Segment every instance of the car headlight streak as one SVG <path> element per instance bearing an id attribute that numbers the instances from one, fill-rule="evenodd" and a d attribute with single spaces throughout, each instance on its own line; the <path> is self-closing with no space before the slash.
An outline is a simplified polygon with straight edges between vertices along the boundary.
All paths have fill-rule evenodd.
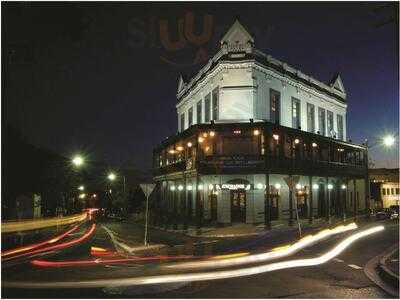
<path id="1" fill-rule="evenodd" d="M 345 226 L 343 224 L 332 229 L 326 229 L 314 235 L 305 236 L 297 242 L 291 245 L 274 249 L 272 251 L 264 253 L 232 258 L 221 260 L 217 260 L 213 257 L 206 261 L 178 263 L 171 264 L 164 266 L 164 268 L 185 269 L 196 269 L 221 267 L 225 267 L 266 261 L 279 258 L 285 257 L 293 254 L 304 248 L 309 246 L 316 242 L 333 235 L 355 229 L 358 227 L 354 222 Z"/>

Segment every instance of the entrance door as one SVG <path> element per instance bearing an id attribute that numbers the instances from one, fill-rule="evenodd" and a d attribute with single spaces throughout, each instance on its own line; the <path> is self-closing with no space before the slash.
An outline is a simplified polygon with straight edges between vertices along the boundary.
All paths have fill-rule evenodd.
<path id="1" fill-rule="evenodd" d="M 236 190 L 231 192 L 231 222 L 241 222 L 245 223 L 246 221 L 246 192 L 243 190 Z"/>
<path id="2" fill-rule="evenodd" d="M 278 220 L 279 218 L 279 205 L 280 199 L 279 190 L 275 188 L 275 187 L 271 185 L 269 191 L 270 189 L 270 196 L 269 194 L 271 206 L 270 207 L 271 220 Z"/>

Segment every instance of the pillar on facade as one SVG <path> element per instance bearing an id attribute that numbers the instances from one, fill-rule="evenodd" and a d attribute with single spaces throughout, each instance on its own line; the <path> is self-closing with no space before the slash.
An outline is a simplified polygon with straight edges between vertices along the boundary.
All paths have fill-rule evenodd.
<path id="1" fill-rule="evenodd" d="M 328 222 L 329 224 L 331 221 L 331 210 L 330 212 L 331 206 L 331 193 L 328 187 L 329 183 L 329 180 L 327 176 L 326 180 L 325 189 L 325 195 L 327 195 L 326 200 L 326 219 Z"/>
<path id="2" fill-rule="evenodd" d="M 358 206 L 356 194 L 356 181 L 357 180 L 353 179 L 353 204 L 354 216 L 354 220 L 358 219 L 357 218 L 358 211 L 356 210 L 358 210 Z"/>
<path id="3" fill-rule="evenodd" d="M 196 187 L 195 192 L 196 190 L 195 201 L 195 206 L 196 224 L 196 228 L 199 230 L 201 228 L 202 224 L 202 218 L 201 207 L 200 200 L 201 202 L 200 195 L 201 190 L 199 190 L 199 177 L 197 173 L 196 178 Z M 204 187 L 203 188 L 204 190 Z"/>
<path id="4" fill-rule="evenodd" d="M 164 202 L 165 216 L 163 217 L 165 230 L 166 228 L 167 230 L 170 220 L 170 210 L 171 196 L 170 185 L 168 179 L 166 182 L 166 188 Z"/>
<path id="5" fill-rule="evenodd" d="M 289 187 L 289 223 L 288 221 L 289 226 L 293 226 L 293 188 L 291 187 Z"/>
<path id="6" fill-rule="evenodd" d="M 345 189 L 341 190 L 340 196 L 341 208 L 341 213 L 343 223 L 345 220 L 346 222 L 346 206 L 347 198 L 346 200 L 347 192 L 347 181 L 344 179 L 341 180 L 342 183 L 345 187 Z"/>
<path id="7" fill-rule="evenodd" d="M 312 176 L 309 176 L 309 224 L 312 224 L 313 222 L 313 191 L 312 180 Z"/>
<path id="8" fill-rule="evenodd" d="M 183 229 L 186 230 L 188 229 L 188 202 L 187 204 L 188 198 L 187 179 L 185 172 L 184 174 L 184 184 L 183 202 L 181 205 L 182 209 L 183 221 Z"/>
<path id="9" fill-rule="evenodd" d="M 271 207 L 270 194 L 269 173 L 266 173 L 265 176 L 265 184 L 266 188 L 265 188 L 264 207 L 264 222 L 265 226 L 267 229 L 271 229 Z"/>
<path id="10" fill-rule="evenodd" d="M 174 190 L 172 194 L 173 202 L 173 222 L 173 228 L 174 230 L 178 229 L 178 218 L 177 205 L 179 190 L 177 185 L 175 184 L 178 182 L 174 181 L 175 190 Z"/>

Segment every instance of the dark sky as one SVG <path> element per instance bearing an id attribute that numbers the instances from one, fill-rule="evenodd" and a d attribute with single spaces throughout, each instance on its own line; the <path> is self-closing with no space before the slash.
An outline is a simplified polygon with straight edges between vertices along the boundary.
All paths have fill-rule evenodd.
<path id="1" fill-rule="evenodd" d="M 91 158 L 115 164 L 127 164 L 142 169 L 151 167 L 152 148 L 164 138 L 175 133 L 177 129 L 177 119 L 175 111 L 177 79 L 179 73 L 192 73 L 204 63 L 204 57 L 213 55 L 218 41 L 237 17 L 254 34 L 256 47 L 322 81 L 329 81 L 335 72 L 340 72 L 348 95 L 348 136 L 355 142 L 362 142 L 365 137 L 372 141 L 386 132 L 398 132 L 399 109 L 398 62 L 398 36 L 395 3 L 226 3 L 119 3 L 6 3 L 2 2 L 3 78 L 3 122 L 8 121 L 19 127 L 32 144 L 46 147 L 65 155 L 71 155 L 79 150 Z M 178 20 L 191 15 L 195 18 L 195 33 L 200 34 L 205 16 L 211 21 L 212 33 L 203 40 L 184 39 L 182 44 L 168 45 L 165 40 L 168 36 L 172 42 L 177 40 Z M 395 167 L 398 163 L 396 150 L 380 150 L 376 146 L 372 152 L 377 166 Z M 160 34 L 160 28 L 167 28 L 170 35 Z M 168 20 L 168 27 L 163 26 Z"/>

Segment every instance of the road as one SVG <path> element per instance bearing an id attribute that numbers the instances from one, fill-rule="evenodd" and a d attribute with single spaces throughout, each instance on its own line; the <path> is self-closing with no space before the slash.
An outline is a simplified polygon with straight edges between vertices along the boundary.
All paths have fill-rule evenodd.
<path id="1" fill-rule="evenodd" d="M 387 249 L 398 241 L 398 224 L 391 221 L 369 223 L 363 226 L 369 227 L 381 224 L 385 225 L 385 230 L 356 241 L 335 258 L 321 265 L 280 270 L 249 276 L 236 278 L 193 282 L 183 282 L 170 284 L 138 285 L 127 287 L 116 287 L 112 284 L 107 288 L 91 288 L 31 289 L 2 288 L 2 296 L 9 298 L 60 298 L 60 294 L 64 298 L 188 298 L 392 298 L 367 278 L 363 271 L 367 262 Z M 161 272 L 168 274 L 162 267 L 170 261 L 130 262 L 126 264 L 115 264 L 111 263 L 48 268 L 35 266 L 30 263 L 31 257 L 16 265 L 7 267 L 2 266 L 2 280 L 23 282 L 30 281 L 46 282 L 68 280 L 92 280 L 116 278 L 128 278 L 140 276 L 152 276 Z M 259 252 L 294 239 L 295 232 L 275 236 L 269 235 L 258 237 L 235 239 L 226 239 L 219 241 L 193 239 L 154 230 L 150 233 L 154 242 L 162 242 L 168 245 L 178 244 L 178 247 L 167 247 L 163 256 L 175 256 L 192 254 L 201 255 L 217 254 L 248 251 Z M 114 244 L 101 225 L 123 233 L 132 232 L 139 235 L 141 231 L 140 226 L 135 227 L 131 224 L 106 222 L 102 224 L 98 223 L 93 235 L 76 245 L 64 249 L 60 249 L 34 259 L 54 261 L 79 261 L 91 259 L 90 248 L 94 246 L 114 250 Z M 289 259 L 317 257 L 331 249 L 351 233 L 345 233 L 336 235 L 304 249 L 294 255 Z M 66 241 L 75 239 L 87 231 L 91 225 L 85 224 Z"/>

